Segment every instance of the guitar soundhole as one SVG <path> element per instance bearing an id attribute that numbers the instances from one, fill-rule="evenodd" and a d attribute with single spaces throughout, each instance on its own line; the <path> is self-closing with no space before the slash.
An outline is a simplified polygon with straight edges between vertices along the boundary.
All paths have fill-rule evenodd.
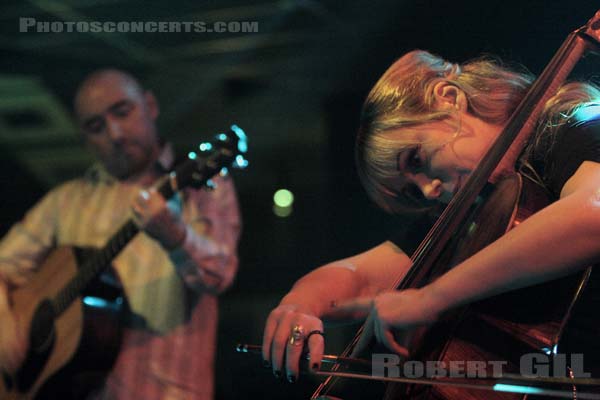
<path id="1" fill-rule="evenodd" d="M 48 350 L 53 341 L 55 332 L 54 331 L 54 323 L 55 317 L 53 308 L 51 302 L 48 300 L 44 300 L 38 307 L 33 318 L 31 328 L 30 343 L 33 351 L 38 352 L 44 352 Z"/>
<path id="2" fill-rule="evenodd" d="M 17 376 L 17 386 L 20 392 L 26 392 L 34 384 L 44 367 L 53 347 L 55 339 L 54 322 L 55 317 L 54 310 L 50 301 L 46 300 L 40 303 L 33 316 L 30 333 L 30 347 L 26 359 Z"/>
<path id="3" fill-rule="evenodd" d="M 9 391 L 11 391 L 13 387 L 14 386 L 13 381 L 9 375 L 3 372 L 2 375 L 4 383 L 5 388 Z"/>

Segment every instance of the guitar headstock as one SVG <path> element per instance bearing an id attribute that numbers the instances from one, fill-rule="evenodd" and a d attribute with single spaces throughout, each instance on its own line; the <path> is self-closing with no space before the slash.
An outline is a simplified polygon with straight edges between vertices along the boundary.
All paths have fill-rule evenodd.
<path id="1" fill-rule="evenodd" d="M 243 130 L 236 125 L 232 125 L 226 133 L 217 134 L 214 140 L 200 144 L 197 151 L 189 151 L 188 159 L 181 163 L 162 181 L 157 189 L 165 198 L 169 198 L 177 191 L 188 186 L 199 188 L 210 185 L 210 179 L 218 173 L 227 174 L 229 167 L 241 169 L 246 167 L 248 163 L 244 156 L 248 149 L 247 138 Z"/>

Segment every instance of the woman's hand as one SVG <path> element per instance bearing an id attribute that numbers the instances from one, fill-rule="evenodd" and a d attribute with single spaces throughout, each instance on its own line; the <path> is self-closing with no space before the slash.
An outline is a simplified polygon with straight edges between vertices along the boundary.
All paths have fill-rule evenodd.
<path id="1" fill-rule="evenodd" d="M 307 349 L 310 359 L 310 369 L 319 370 L 324 350 L 323 322 L 311 312 L 296 305 L 286 304 L 288 305 L 280 305 L 271 312 L 267 320 L 263 339 L 262 350 L 265 366 L 271 365 L 275 377 L 280 377 L 285 364 L 285 371 L 288 381 L 293 383 L 298 379 L 300 358 L 303 353 L 303 349 Z"/>
<path id="2" fill-rule="evenodd" d="M 389 349 L 403 356 L 408 356 L 408 350 L 394 339 L 393 330 L 403 330 L 415 328 L 435 322 L 444 309 L 425 288 L 420 289 L 409 289 L 401 291 L 390 291 L 382 293 L 374 297 L 360 297 L 338 304 L 336 308 L 343 312 L 354 313 L 355 317 L 368 316 L 367 323 L 373 325 L 366 329 L 372 329 L 376 339 Z"/>
<path id="3" fill-rule="evenodd" d="M 182 244 L 185 239 L 186 233 L 186 227 L 180 216 L 168 208 L 165 199 L 154 189 L 140 191 L 139 195 L 133 200 L 132 209 L 135 223 L 146 233 L 160 243 L 166 250 L 173 250 Z"/>

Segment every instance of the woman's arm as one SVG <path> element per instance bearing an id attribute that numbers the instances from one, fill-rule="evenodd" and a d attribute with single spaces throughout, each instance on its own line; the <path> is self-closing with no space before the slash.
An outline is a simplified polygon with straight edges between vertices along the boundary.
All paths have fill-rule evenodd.
<path id="1" fill-rule="evenodd" d="M 397 279 L 404 276 L 411 264 L 409 257 L 400 249 L 391 242 L 387 241 L 363 253 L 327 264 L 312 271 L 297 281 L 291 290 L 282 300 L 280 304 L 285 305 L 292 304 L 320 318 L 336 320 L 347 316 L 340 314 L 335 305 L 342 301 L 359 296 L 375 295 L 383 290 L 390 289 Z"/>
<path id="2" fill-rule="evenodd" d="M 306 334 L 315 330 L 324 331 L 322 318 L 335 319 L 349 316 L 333 312 L 337 309 L 333 306 L 338 302 L 361 295 L 374 295 L 390 287 L 396 279 L 404 275 L 410 266 L 410 258 L 389 241 L 378 246 L 358 255 L 330 263 L 314 270 L 299 280 L 268 317 L 265 328 L 262 348 L 264 360 L 271 365 L 275 376 L 281 375 L 285 367 L 289 381 L 295 380 L 298 375 L 299 360 L 303 346 L 294 346 L 288 343 L 292 330 L 296 326 L 302 327 Z M 324 350 L 324 341 L 321 335 L 312 335 L 307 345 L 313 366 L 318 367 Z"/>
<path id="3" fill-rule="evenodd" d="M 450 271 L 425 288 L 437 305 L 443 309 L 451 308 L 500 293 L 535 284 L 573 273 L 600 260 L 600 164 L 595 162 L 584 162 L 576 172 L 566 183 L 561 192 L 561 198 L 556 202 L 541 210 L 499 239 Z"/>
<path id="4" fill-rule="evenodd" d="M 340 311 L 362 313 L 373 312 L 378 339 L 391 347 L 383 333 L 391 328 L 409 328 L 433 322 L 444 311 L 501 293 L 547 281 L 573 273 L 600 260 L 600 164 L 595 162 L 584 162 L 564 186 L 559 200 L 533 215 L 508 233 L 423 288 L 403 291 L 388 292 L 375 297 L 365 297 L 351 300 L 339 306 Z"/>

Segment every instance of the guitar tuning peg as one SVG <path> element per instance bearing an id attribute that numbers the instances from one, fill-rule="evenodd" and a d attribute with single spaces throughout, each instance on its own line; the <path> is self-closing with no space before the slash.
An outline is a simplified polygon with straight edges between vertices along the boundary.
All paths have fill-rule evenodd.
<path id="1" fill-rule="evenodd" d="M 209 142 L 204 142 L 199 145 L 199 150 L 202 152 L 210 151 L 212 148 L 212 144 Z"/>
<path id="2" fill-rule="evenodd" d="M 237 155 L 233 167 L 237 169 L 242 169 L 246 168 L 249 164 L 248 160 L 247 160 L 241 155 Z"/>
<path id="3" fill-rule="evenodd" d="M 227 168 L 225 167 L 224 167 L 220 170 L 219 174 L 221 177 L 225 177 L 229 175 L 229 172 Z"/>
<path id="4" fill-rule="evenodd" d="M 208 191 L 212 191 L 216 189 L 217 188 L 217 184 L 211 179 L 210 179 L 206 181 L 205 185 L 205 189 Z"/>

